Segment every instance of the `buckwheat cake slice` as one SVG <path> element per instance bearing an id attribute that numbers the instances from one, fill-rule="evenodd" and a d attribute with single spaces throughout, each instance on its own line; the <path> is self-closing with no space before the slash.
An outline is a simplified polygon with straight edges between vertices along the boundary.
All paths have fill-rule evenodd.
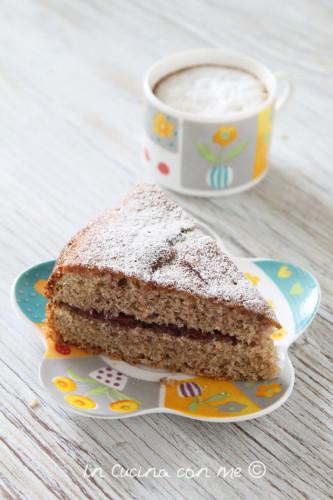
<path id="1" fill-rule="evenodd" d="M 109 210 L 77 234 L 62 251 L 47 285 L 48 298 L 47 321 L 50 333 L 56 340 L 74 345 L 91 352 L 99 352 L 128 362 L 211 377 L 238 380 L 274 379 L 278 372 L 276 355 L 271 336 L 272 331 L 280 326 L 273 311 L 250 281 L 243 275 L 214 239 L 204 233 L 189 215 L 156 186 L 145 184 L 137 187 L 117 206 Z"/>

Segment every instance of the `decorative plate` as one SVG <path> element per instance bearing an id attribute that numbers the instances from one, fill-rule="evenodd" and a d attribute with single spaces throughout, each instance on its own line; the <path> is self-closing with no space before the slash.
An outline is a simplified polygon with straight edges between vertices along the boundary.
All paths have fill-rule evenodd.
<path id="1" fill-rule="evenodd" d="M 215 422 L 235 422 L 259 417 L 268 414 L 283 404 L 291 393 L 294 382 L 294 370 L 288 355 L 288 348 L 301 334 L 314 318 L 320 302 L 320 287 L 315 278 L 309 273 L 292 264 L 276 260 L 262 259 L 232 259 L 260 291 L 275 310 L 277 316 L 283 327 L 272 335 L 278 351 L 280 368 L 280 378 L 263 382 L 231 382 L 180 374 L 171 374 L 158 370 L 131 366 L 126 363 L 112 360 L 104 356 L 90 355 L 76 348 L 54 343 L 51 339 L 44 336 L 46 348 L 40 369 L 41 380 L 48 394 L 65 409 L 81 416 L 112 419 L 162 412 L 180 415 L 194 419 Z M 54 260 L 37 265 L 23 272 L 15 281 L 12 291 L 13 308 L 26 320 L 40 331 L 44 331 L 45 306 L 47 302 L 43 292 L 46 281 L 54 265 Z M 166 385 L 159 380 L 165 377 L 172 377 L 171 382 Z"/>

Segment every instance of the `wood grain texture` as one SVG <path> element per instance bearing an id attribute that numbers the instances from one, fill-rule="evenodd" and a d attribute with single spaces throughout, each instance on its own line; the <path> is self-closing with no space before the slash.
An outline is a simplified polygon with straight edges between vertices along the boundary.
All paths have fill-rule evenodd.
<path id="1" fill-rule="evenodd" d="M 281 4 L 272 0 L 201 1 L 39 0 L 2 0 L 0 4 L 0 81 L 1 105 L 0 122 L 1 292 L 0 463 L 0 492 L 7 498 L 71 498 L 232 499 L 327 499 L 332 494 L 332 360 L 333 309 L 332 304 L 333 195 L 332 190 L 332 84 L 333 10 L 331 1 L 295 0 Z M 243 256 L 265 256 L 289 260 L 315 273 L 322 287 L 323 299 L 319 315 L 307 333 L 292 348 L 292 359 L 296 369 L 296 386 L 288 402 L 273 414 L 258 420 L 236 424 L 207 424 L 174 416 L 158 415 L 111 422 L 72 417 L 48 401 L 37 376 L 43 349 L 40 337 L 25 327 L 14 315 L 9 304 L 9 288 L 16 275 L 27 266 L 55 257 L 66 240 L 89 219 L 120 198 L 133 185 L 148 176 L 141 165 L 142 119 L 141 79 L 148 66 L 159 57 L 184 48 L 222 46 L 252 54 L 277 70 L 288 72 L 295 85 L 295 94 L 276 121 L 269 176 L 256 188 L 243 194 L 218 200 L 177 197 L 194 214 L 220 233 L 230 251 Z M 178 467 L 216 471 L 220 466 L 245 468 L 254 460 L 262 460 L 268 469 L 264 479 L 253 480 L 246 473 L 240 478 L 203 477 L 187 480 L 175 477 Z M 166 468 L 170 478 L 114 478 L 109 471 L 116 462 L 125 467 Z M 85 465 L 104 468 L 104 477 L 84 478 Z M 33 410 L 28 403 L 37 397 L 41 404 Z"/>

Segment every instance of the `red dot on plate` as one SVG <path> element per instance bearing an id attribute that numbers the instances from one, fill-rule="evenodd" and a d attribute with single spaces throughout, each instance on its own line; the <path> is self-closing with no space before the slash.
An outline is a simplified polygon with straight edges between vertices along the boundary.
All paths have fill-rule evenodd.
<path id="1" fill-rule="evenodd" d="M 144 156 L 147 162 L 148 161 L 150 160 L 150 157 L 148 149 L 145 148 L 144 151 Z"/>
<path id="2" fill-rule="evenodd" d="M 170 171 L 170 169 L 168 165 L 162 162 L 160 162 L 157 167 L 160 173 L 162 173 L 164 175 L 168 175 Z"/>

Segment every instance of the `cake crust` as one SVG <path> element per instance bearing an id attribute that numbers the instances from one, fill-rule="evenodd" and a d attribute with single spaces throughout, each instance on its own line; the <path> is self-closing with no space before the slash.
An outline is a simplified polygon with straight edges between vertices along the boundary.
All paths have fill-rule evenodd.
<path id="1" fill-rule="evenodd" d="M 167 290 L 177 290 L 189 296 L 203 297 L 214 303 L 222 303 L 226 306 L 242 308 L 267 320 L 273 326 L 280 327 L 274 312 L 257 290 L 222 250 L 216 241 L 202 231 L 194 220 L 180 207 L 166 196 L 157 186 L 148 184 L 139 186 L 117 206 L 109 210 L 77 234 L 66 246 L 61 253 L 46 288 L 47 295 L 56 299 L 56 285 L 66 273 L 72 273 L 98 275 L 109 274 L 119 278 L 126 277 L 149 288 L 158 286 Z"/>

